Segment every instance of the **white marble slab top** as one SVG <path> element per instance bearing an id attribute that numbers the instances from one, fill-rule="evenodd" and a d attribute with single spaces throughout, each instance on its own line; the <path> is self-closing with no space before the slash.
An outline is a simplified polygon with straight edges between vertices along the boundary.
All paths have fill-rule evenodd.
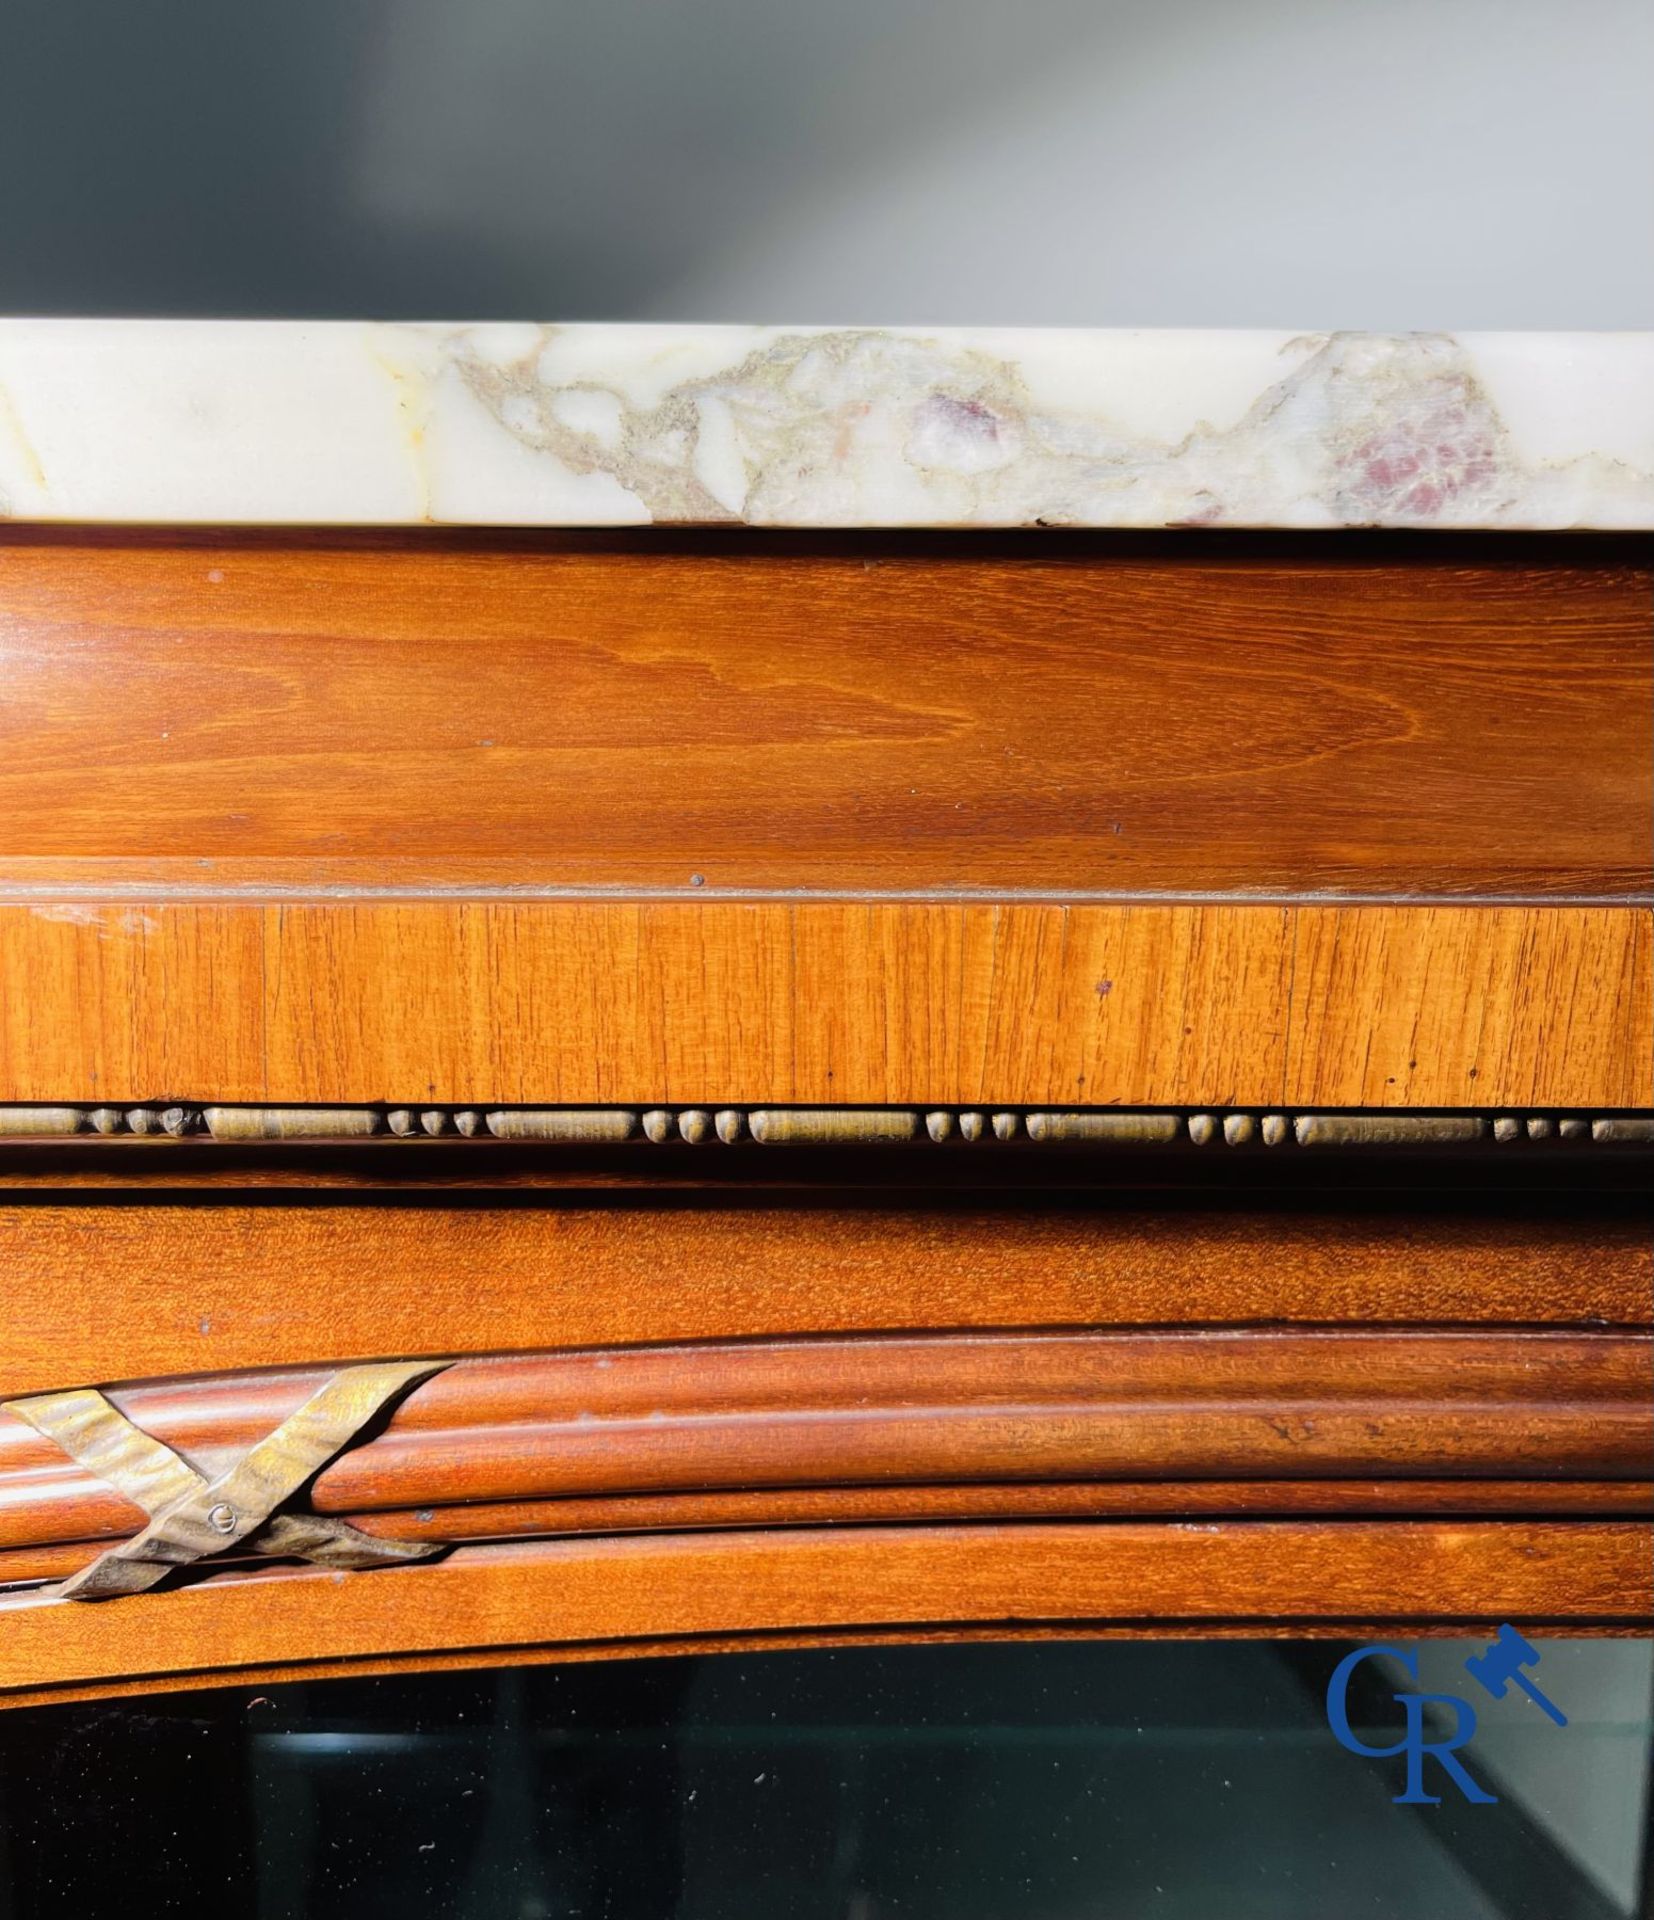
<path id="1" fill-rule="evenodd" d="M 0 320 L 0 516 L 20 521 L 551 526 L 742 523 L 769 527 L 1654 528 L 1654 334 L 1415 334 L 399 324 L 261 322 Z"/>

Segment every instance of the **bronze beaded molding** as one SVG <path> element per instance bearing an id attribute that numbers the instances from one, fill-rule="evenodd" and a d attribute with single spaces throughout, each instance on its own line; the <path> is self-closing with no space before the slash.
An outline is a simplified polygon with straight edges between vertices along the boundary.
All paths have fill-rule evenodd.
<path id="1" fill-rule="evenodd" d="M 1654 1145 L 1654 1113 L 1587 1115 L 1552 1112 L 1309 1112 L 913 1107 L 664 1106 L 594 1107 L 146 1105 L 132 1106 L 0 1105 L 0 1142 L 51 1142 L 81 1136 L 199 1139 L 236 1144 L 341 1142 L 351 1140 L 460 1138 L 549 1145 L 606 1146 L 626 1143 L 839 1146 L 960 1145 L 987 1142 L 1109 1147 L 1454 1147 L 1490 1141 L 1502 1145 Z"/>

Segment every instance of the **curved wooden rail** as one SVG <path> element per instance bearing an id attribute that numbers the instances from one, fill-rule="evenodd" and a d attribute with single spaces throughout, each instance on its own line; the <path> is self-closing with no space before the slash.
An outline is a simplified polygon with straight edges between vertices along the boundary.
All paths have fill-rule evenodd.
<path id="1" fill-rule="evenodd" d="M 1517 1618 L 1540 1630 L 1635 1632 L 1650 1621 L 1651 1335 L 1640 1331 L 1176 1328 L 803 1337 L 462 1358 L 421 1386 L 316 1477 L 299 1503 L 388 1538 L 452 1546 L 446 1558 L 386 1574 L 204 1562 L 170 1590 L 82 1606 L 46 1588 L 143 1524 L 143 1513 L 18 1418 L 0 1419 L 0 1702 L 298 1674 L 775 1641 L 1068 1631 L 1330 1631 L 1391 1622 L 1419 1632 Z M 329 1369 L 136 1383 L 107 1393 L 123 1415 L 207 1474 L 221 1471 L 314 1393 Z"/>
<path id="2" fill-rule="evenodd" d="M 422 1537 L 462 1539 L 506 1534 L 853 1519 L 926 1518 L 944 1487 L 951 1520 L 1043 1511 L 1074 1517 L 1146 1512 L 1591 1511 L 1636 1507 L 1654 1449 L 1650 1335 L 1495 1329 L 1435 1333 L 1300 1329 L 964 1333 L 729 1342 L 461 1360 L 411 1393 L 380 1430 L 333 1461 L 310 1486 L 309 1505 L 328 1516 L 415 1515 Z M 133 1534 L 144 1518 L 125 1498 L 18 1419 L 0 1414 L 0 1556 L 0 1579 L 42 1578 L 30 1553 Z M 328 1376 L 311 1371 L 196 1379 L 112 1390 L 110 1398 L 137 1425 L 209 1472 L 226 1464 L 286 1418 Z M 1053 1510 L 1027 1498 L 1032 1489 L 1066 1489 Z"/>
<path id="3" fill-rule="evenodd" d="M 1630 1632 L 1648 1624 L 1648 1529 L 1631 1523 L 1481 1521 L 1448 1524 L 1283 1521 L 1170 1525 L 1137 1524 L 850 1528 L 653 1536 L 467 1548 L 426 1566 L 342 1577 L 318 1570 L 225 1573 L 182 1590 L 87 1606 L 23 1593 L 0 1599 L 0 1704 L 240 1681 L 752 1644 L 822 1643 L 869 1635 L 918 1639 L 966 1633 L 996 1637 L 1078 1631 L 1246 1631 L 1449 1631 L 1511 1620 L 1533 1630 Z"/>

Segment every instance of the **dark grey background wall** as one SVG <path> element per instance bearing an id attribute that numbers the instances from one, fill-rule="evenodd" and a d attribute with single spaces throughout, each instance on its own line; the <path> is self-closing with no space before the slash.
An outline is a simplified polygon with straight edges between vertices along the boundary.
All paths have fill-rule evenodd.
<path id="1" fill-rule="evenodd" d="M 1416 327 L 1609 327 L 1654 325 L 1654 5 L 1644 0 L 544 0 L 0 0 L 0 311 L 37 312 Z"/>

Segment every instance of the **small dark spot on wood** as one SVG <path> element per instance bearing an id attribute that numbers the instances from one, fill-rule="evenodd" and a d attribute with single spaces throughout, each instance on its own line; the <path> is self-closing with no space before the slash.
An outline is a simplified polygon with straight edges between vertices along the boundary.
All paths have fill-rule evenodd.
<path id="1" fill-rule="evenodd" d="M 1111 992 L 1114 984 L 1111 979 L 1104 979 L 1098 981 L 1095 985 L 1094 991 L 1099 998 L 1104 997 Z"/>

